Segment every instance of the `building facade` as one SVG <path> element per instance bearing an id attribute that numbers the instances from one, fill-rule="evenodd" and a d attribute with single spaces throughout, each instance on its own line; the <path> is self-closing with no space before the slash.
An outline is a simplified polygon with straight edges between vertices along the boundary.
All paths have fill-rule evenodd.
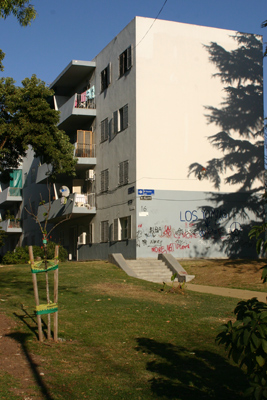
<path id="1" fill-rule="evenodd" d="M 12 233 L 12 243 L 9 239 L 3 251 L 17 245 L 32 244 L 42 240 L 35 224 L 27 215 L 24 205 L 34 207 L 41 221 L 45 209 L 37 202 L 41 192 L 43 199 L 52 199 L 49 220 L 51 227 L 67 217 L 68 219 L 55 228 L 53 239 L 68 249 L 70 260 L 107 259 L 109 253 L 122 253 L 126 258 L 157 257 L 158 253 L 170 253 L 178 258 L 201 257 L 243 257 L 256 256 L 247 236 L 251 224 L 261 222 L 263 217 L 260 201 L 264 164 L 262 78 L 262 38 L 255 35 L 242 34 L 232 31 L 159 20 L 151 27 L 153 19 L 136 17 L 91 61 L 73 60 L 50 85 L 55 93 L 51 106 L 60 111 L 60 127 L 71 137 L 77 162 L 75 179 L 63 177 L 48 190 L 46 184 L 49 167 L 34 158 L 31 150 L 18 173 L 21 177 L 19 196 L 14 200 L 11 194 L 15 214 L 23 219 L 23 224 Z M 1 201 L 5 188 L 1 187 L 0 206 L 7 209 L 10 205 L 7 199 Z"/>

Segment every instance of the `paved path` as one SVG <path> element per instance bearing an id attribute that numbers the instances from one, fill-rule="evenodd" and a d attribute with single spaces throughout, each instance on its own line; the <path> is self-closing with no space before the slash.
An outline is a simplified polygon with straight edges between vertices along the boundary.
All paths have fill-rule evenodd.
<path id="1" fill-rule="evenodd" d="M 219 287 L 206 286 L 187 283 L 186 285 L 186 289 L 197 292 L 218 295 L 227 297 L 231 297 L 246 300 L 255 297 L 260 301 L 265 302 L 267 301 L 267 292 L 259 292 L 247 290 L 234 289 Z"/>

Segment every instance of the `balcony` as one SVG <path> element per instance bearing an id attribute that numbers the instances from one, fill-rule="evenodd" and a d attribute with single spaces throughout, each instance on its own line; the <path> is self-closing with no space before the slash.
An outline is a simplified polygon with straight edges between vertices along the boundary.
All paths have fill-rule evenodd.
<path id="1" fill-rule="evenodd" d="M 91 124 L 96 116 L 96 112 L 95 103 L 94 99 L 90 100 L 86 100 L 86 95 L 82 94 L 75 93 L 72 97 L 61 105 L 62 101 L 61 96 L 55 96 L 56 106 L 60 112 L 60 116 L 59 127 L 65 131 L 68 132 L 77 128 L 78 125 L 82 129 L 86 129 L 91 120 Z"/>
<path id="2" fill-rule="evenodd" d="M 7 233 L 22 233 L 22 230 L 21 223 L 20 219 L 16 219 L 12 220 L 13 219 L 10 219 L 0 222 L 0 228 L 6 232 Z"/>
<path id="3" fill-rule="evenodd" d="M 6 203 L 7 204 L 13 202 L 21 202 L 22 200 L 22 188 L 9 187 L 7 188 L 1 192 L 0 193 L 0 203 L 2 206 Z"/>
<path id="4" fill-rule="evenodd" d="M 58 199 L 51 202 L 51 207 L 49 215 L 49 222 L 54 220 L 59 221 L 71 215 L 73 219 L 74 218 L 82 217 L 96 213 L 95 200 L 95 193 L 88 194 L 72 193 L 68 198 L 64 197 Z M 45 214 L 49 205 L 48 203 L 38 208 L 38 217 L 40 222 L 43 222 L 45 219 Z"/>
<path id="5" fill-rule="evenodd" d="M 96 164 L 96 153 L 95 155 L 96 145 L 94 144 L 85 144 L 77 143 L 77 141 L 74 145 L 74 155 L 77 159 L 76 169 L 78 170 L 91 168 L 95 166 Z"/>

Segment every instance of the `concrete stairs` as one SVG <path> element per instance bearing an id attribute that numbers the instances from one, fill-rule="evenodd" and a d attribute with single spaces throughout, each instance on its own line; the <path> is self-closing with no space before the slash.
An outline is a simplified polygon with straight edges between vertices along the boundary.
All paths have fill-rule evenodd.
<path id="1" fill-rule="evenodd" d="M 170 283 L 173 272 L 166 265 L 162 260 L 152 259 L 138 259 L 136 260 L 127 260 L 128 265 L 136 275 L 137 278 L 157 283 Z"/>
<path id="2" fill-rule="evenodd" d="M 119 253 L 111 253 L 108 257 L 109 262 L 113 263 L 123 270 L 129 276 L 157 283 L 168 283 L 172 282 L 171 277 L 176 273 L 176 277 L 175 281 L 182 282 L 188 282 L 194 279 L 195 275 L 189 275 L 175 258 L 170 254 L 159 254 L 157 259 L 144 259 L 140 258 L 135 260 L 128 260 L 124 259 L 123 255 Z"/>

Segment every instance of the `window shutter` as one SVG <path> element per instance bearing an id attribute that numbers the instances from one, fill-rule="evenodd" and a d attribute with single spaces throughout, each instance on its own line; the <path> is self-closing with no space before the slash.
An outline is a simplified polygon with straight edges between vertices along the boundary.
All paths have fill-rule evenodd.
<path id="1" fill-rule="evenodd" d="M 124 66 L 123 59 L 124 59 L 123 52 L 119 57 L 119 74 L 120 78 L 122 76 L 124 72 L 123 69 L 123 64 Z"/>
<path id="2" fill-rule="evenodd" d="M 130 239 L 131 239 L 131 216 L 128 216 L 127 219 L 127 238 Z"/>
<path id="3" fill-rule="evenodd" d="M 108 87 L 111 83 L 111 63 L 109 63 L 107 67 L 107 85 Z"/>
<path id="4" fill-rule="evenodd" d="M 102 193 L 104 190 L 104 171 L 101 171 L 100 182 L 100 189 Z"/>
<path id="5" fill-rule="evenodd" d="M 129 70 L 132 66 L 132 46 L 131 46 L 127 48 L 127 70 Z"/>
<path id="6" fill-rule="evenodd" d="M 104 140 L 104 121 L 101 121 L 101 142 L 105 141 Z"/>
<path id="7" fill-rule="evenodd" d="M 114 241 L 118 241 L 118 227 L 119 221 L 118 219 L 114 219 L 114 223 L 113 234 Z"/>
<path id="8" fill-rule="evenodd" d="M 119 186 L 122 185 L 123 185 L 123 162 L 119 163 Z"/>
<path id="9" fill-rule="evenodd" d="M 89 243 L 94 243 L 94 223 L 90 223 L 92 224 L 89 224 Z"/>
<path id="10" fill-rule="evenodd" d="M 107 118 L 101 122 L 101 142 L 102 142 L 108 139 L 108 118 Z"/>
<path id="11" fill-rule="evenodd" d="M 122 125 L 123 123 L 122 130 L 127 128 L 128 126 L 128 104 L 126 104 L 123 108 L 123 118 Z"/>
<path id="12" fill-rule="evenodd" d="M 128 173 L 129 170 L 128 165 L 129 164 L 128 161 L 128 160 L 124 162 L 124 183 L 127 184 L 128 184 L 129 180 Z"/>
<path id="13" fill-rule="evenodd" d="M 105 171 L 105 190 L 107 191 L 109 188 L 109 171 L 107 168 Z"/>
<path id="14" fill-rule="evenodd" d="M 107 191 L 109 187 L 109 170 L 107 169 L 102 171 L 101 172 L 101 177 L 100 181 L 101 187 L 100 191 L 103 192 Z"/>
<path id="15" fill-rule="evenodd" d="M 113 114 L 113 130 L 114 134 L 117 134 L 118 132 L 118 111 L 115 111 Z"/>

